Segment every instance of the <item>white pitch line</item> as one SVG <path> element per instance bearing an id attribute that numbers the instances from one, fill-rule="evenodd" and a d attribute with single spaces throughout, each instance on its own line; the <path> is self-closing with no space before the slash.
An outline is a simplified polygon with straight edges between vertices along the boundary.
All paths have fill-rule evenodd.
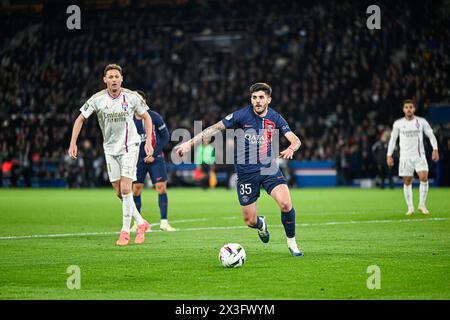
<path id="1" fill-rule="evenodd" d="M 205 218 L 199 218 L 197 219 L 183 219 L 171 221 L 171 224 L 178 223 L 192 222 L 207 221 L 211 219 Z M 150 223 L 150 227 L 159 226 L 159 223 Z"/>
<path id="2" fill-rule="evenodd" d="M 296 226 L 301 227 L 326 226 L 329 225 L 335 225 L 358 224 L 368 224 L 381 223 L 404 222 L 410 222 L 433 221 L 443 221 L 450 220 L 447 218 L 425 218 L 423 219 L 406 219 L 378 220 L 356 221 L 340 221 L 334 222 L 312 223 L 306 223 L 296 224 Z M 179 231 L 190 231 L 213 230 L 225 230 L 232 229 L 249 228 L 246 226 L 229 226 L 225 227 L 214 227 L 192 228 L 187 228 Z M 270 225 L 270 227 L 282 227 L 282 225 Z"/>
<path id="3" fill-rule="evenodd" d="M 391 223 L 404 222 L 418 222 L 441 221 L 445 221 L 450 220 L 447 218 L 426 218 L 422 219 L 400 219 L 378 220 L 356 221 L 340 221 L 317 223 L 306 223 L 296 224 L 296 226 L 303 227 L 323 226 L 334 225 L 359 224 Z M 29 235 L 19 236 L 0 236 L 0 240 L 34 239 L 37 238 L 50 238 L 67 237 L 88 236 L 111 235 L 120 234 L 118 232 L 87 232 L 83 233 L 54 234 Z M 203 227 L 179 229 L 176 231 L 191 231 L 214 230 L 223 230 L 238 229 L 249 228 L 243 224 L 239 226 L 213 227 Z M 178 220 L 171 222 L 174 223 L 187 222 L 204 221 L 209 220 L 206 218 L 201 219 L 196 219 Z M 282 225 L 271 225 L 271 227 L 282 227 Z M 150 232 L 162 232 L 159 230 L 150 230 Z M 152 225 L 158 225 L 157 223 Z"/>
<path id="4" fill-rule="evenodd" d="M 41 238 L 48 238 L 65 237 L 86 236 L 109 235 L 113 235 L 121 233 L 119 232 L 87 232 L 83 233 L 78 233 L 58 234 L 36 235 L 14 236 L 0 236 L 0 240 L 22 239 Z M 170 223 L 178 223 L 193 222 L 206 221 L 210 219 L 204 218 L 200 218 L 198 219 L 191 219 L 177 220 Z M 159 223 L 152 223 L 154 224 L 150 224 L 150 226 L 159 226 Z M 155 232 L 160 230 L 151 230 L 151 232 Z"/>

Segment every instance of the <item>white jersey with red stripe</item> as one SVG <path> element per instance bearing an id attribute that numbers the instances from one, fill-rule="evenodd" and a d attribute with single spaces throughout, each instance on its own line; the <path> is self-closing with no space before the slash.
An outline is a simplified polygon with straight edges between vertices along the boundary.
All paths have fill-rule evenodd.
<path id="1" fill-rule="evenodd" d="M 426 119 L 416 116 L 409 120 L 405 117 L 394 122 L 393 128 L 390 139 L 387 153 L 388 157 L 392 155 L 396 145 L 397 138 L 399 137 L 400 155 L 400 160 L 404 159 L 425 158 L 425 152 L 423 140 L 423 134 L 427 135 L 434 150 L 437 150 L 437 141 L 433 133 L 433 131 Z"/>
<path id="2" fill-rule="evenodd" d="M 103 136 L 103 145 L 105 154 L 116 156 L 127 153 L 130 148 L 139 146 L 141 140 L 134 123 L 133 119 L 135 111 L 139 115 L 143 115 L 149 108 L 140 95 L 136 92 L 128 89 L 122 88 L 120 93 L 115 99 L 110 95 L 106 89 L 102 90 L 90 97 L 84 105 L 80 109 L 83 116 L 87 119 L 95 111 Z"/>

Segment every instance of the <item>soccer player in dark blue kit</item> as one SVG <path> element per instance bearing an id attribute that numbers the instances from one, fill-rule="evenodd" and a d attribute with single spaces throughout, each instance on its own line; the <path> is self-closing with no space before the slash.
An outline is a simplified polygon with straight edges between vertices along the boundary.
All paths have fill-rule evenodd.
<path id="1" fill-rule="evenodd" d="M 249 227 L 257 229 L 260 239 L 266 244 L 270 238 L 265 217 L 257 215 L 256 202 L 260 194 L 261 185 L 270 196 L 274 199 L 281 209 L 281 220 L 285 230 L 289 250 L 293 256 L 303 256 L 303 252 L 298 248 L 295 238 L 295 210 L 292 205 L 289 189 L 285 178 L 277 166 L 275 170 L 269 170 L 277 155 L 272 154 L 272 144 L 275 130 L 281 132 L 290 143 L 288 148 L 279 153 L 279 157 L 286 159 L 292 159 L 293 155 L 300 147 L 301 141 L 290 129 L 283 117 L 270 107 L 272 89 L 267 83 L 256 83 L 250 87 L 251 105 L 234 112 L 215 124 L 207 128 L 190 140 L 175 147 L 175 151 L 181 156 L 190 151 L 192 147 L 201 141 L 207 141 L 218 132 L 231 128 L 243 130 L 244 134 L 237 138 L 235 146 L 240 144 L 244 147 L 234 155 L 235 169 L 238 175 L 237 190 L 244 221 Z M 269 161 L 262 161 L 264 152 Z"/>
<path id="2" fill-rule="evenodd" d="M 154 150 L 153 156 L 144 161 L 145 155 L 144 144 L 141 143 L 136 175 L 137 179 L 133 184 L 133 195 L 136 207 L 141 213 L 142 200 L 141 202 L 141 194 L 143 190 L 145 178 L 148 172 L 158 194 L 158 203 L 161 217 L 160 224 L 161 231 L 176 231 L 167 221 L 168 207 L 167 184 L 167 174 L 164 156 L 162 149 L 168 142 L 170 138 L 169 132 L 161 116 L 156 112 L 152 111 L 148 111 L 151 117 L 153 124 L 153 129 L 152 146 Z M 135 117 L 134 121 L 138 132 L 141 136 L 141 141 L 145 141 L 146 137 L 146 133 L 143 122 Z M 146 100 L 146 96 L 144 92 L 137 90 L 144 100 Z"/>

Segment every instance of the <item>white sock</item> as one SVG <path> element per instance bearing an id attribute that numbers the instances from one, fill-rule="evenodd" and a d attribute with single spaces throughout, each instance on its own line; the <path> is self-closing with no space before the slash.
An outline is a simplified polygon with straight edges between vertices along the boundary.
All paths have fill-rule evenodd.
<path id="1" fill-rule="evenodd" d="M 124 195 L 122 195 L 122 201 L 121 199 L 122 205 L 123 221 L 123 225 L 121 231 L 125 231 L 128 233 L 130 233 L 130 229 L 132 220 L 132 212 L 129 207 L 128 205 L 127 207 L 128 202 L 126 201 L 125 200 Z"/>
<path id="2" fill-rule="evenodd" d="M 404 184 L 404 186 L 403 187 L 405 200 L 408 207 L 408 209 L 413 208 L 413 199 L 412 184 L 408 185 Z"/>
<path id="3" fill-rule="evenodd" d="M 136 221 L 137 225 L 141 225 L 144 221 L 142 217 L 138 211 L 136 207 L 131 193 L 126 195 L 122 195 L 123 210 L 131 214 L 132 218 Z"/>
<path id="4" fill-rule="evenodd" d="M 160 222 L 161 224 L 168 223 L 168 220 L 166 219 L 161 219 Z"/>
<path id="5" fill-rule="evenodd" d="M 419 206 L 425 206 L 427 195 L 429 187 L 429 185 L 428 181 L 424 182 L 421 181 L 420 183 L 419 192 L 420 195 Z"/>
<path id="6" fill-rule="evenodd" d="M 291 248 L 294 252 L 298 252 L 300 251 L 298 247 L 296 242 L 295 237 L 291 238 L 287 238 L 287 242 L 290 249 Z"/>

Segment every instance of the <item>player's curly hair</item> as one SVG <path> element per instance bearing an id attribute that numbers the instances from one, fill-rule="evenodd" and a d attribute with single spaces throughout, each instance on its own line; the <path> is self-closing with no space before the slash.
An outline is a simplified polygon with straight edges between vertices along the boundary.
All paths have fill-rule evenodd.
<path id="1" fill-rule="evenodd" d="M 254 83 L 250 88 L 250 94 L 253 94 L 254 92 L 261 91 L 265 92 L 268 96 L 271 96 L 272 90 L 271 86 L 266 83 Z"/>

